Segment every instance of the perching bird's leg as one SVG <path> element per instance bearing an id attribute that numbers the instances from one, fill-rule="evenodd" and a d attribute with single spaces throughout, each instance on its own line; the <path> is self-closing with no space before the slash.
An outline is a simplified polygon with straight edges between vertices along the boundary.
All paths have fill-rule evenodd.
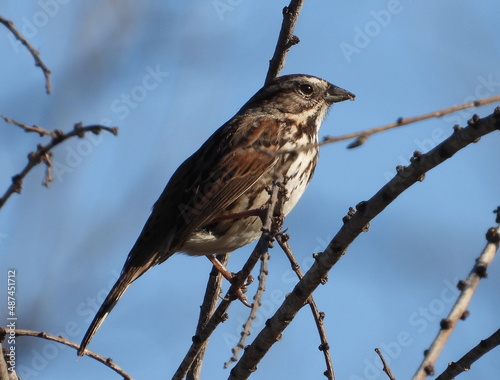
<path id="1" fill-rule="evenodd" d="M 213 265 L 222 275 L 225 279 L 226 278 L 233 286 L 238 279 L 237 274 L 230 272 L 215 256 L 211 255 L 205 255 Z M 251 283 L 253 279 L 250 275 L 246 282 L 241 286 L 235 290 L 235 297 L 239 299 L 245 306 L 250 307 L 252 306 L 247 302 L 247 297 L 243 294 L 246 290 L 246 286 Z"/>

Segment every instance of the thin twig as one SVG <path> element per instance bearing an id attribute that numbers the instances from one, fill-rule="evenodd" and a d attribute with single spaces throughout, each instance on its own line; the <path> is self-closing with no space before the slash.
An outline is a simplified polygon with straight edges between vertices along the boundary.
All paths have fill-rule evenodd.
<path id="1" fill-rule="evenodd" d="M 291 322 L 300 309 L 306 304 L 309 297 L 312 293 L 323 280 L 329 271 L 345 253 L 348 247 L 361 232 L 366 231 L 368 223 L 380 213 L 395 199 L 403 192 L 415 183 L 422 180 L 426 172 L 440 164 L 471 143 L 478 141 L 480 137 L 500 129 L 500 107 L 496 107 L 494 114 L 481 119 L 476 115 L 471 119 L 469 126 L 463 129 L 456 127 L 452 136 L 443 141 L 428 153 L 415 155 L 408 167 L 399 167 L 396 176 L 391 180 L 368 201 L 358 203 L 356 212 L 344 219 L 344 224 L 324 252 L 316 257 L 316 261 L 287 297 L 272 317 L 268 319 L 266 325 L 247 348 L 241 358 L 232 370 L 230 379 L 246 379 Z"/>
<path id="2" fill-rule="evenodd" d="M 31 44 L 15 27 L 13 22 L 4 18 L 0 15 L 0 23 L 4 24 L 19 41 L 24 45 L 25 45 L 28 50 L 33 57 L 35 61 L 35 65 L 41 68 L 45 77 L 46 94 L 51 94 L 51 82 L 50 78 L 51 72 L 41 59 L 40 54 Z"/>
<path id="3" fill-rule="evenodd" d="M 206 289 L 203 302 L 200 308 L 200 314 L 196 331 L 196 335 L 200 334 L 212 316 L 216 308 L 220 295 L 223 278 L 221 274 L 214 265 L 209 276 L 209 278 Z M 195 380 L 200 379 L 202 364 L 208 341 L 205 341 L 205 344 L 203 344 L 190 369 L 186 376 L 186 380 Z M 229 260 L 230 253 L 217 256 L 217 260 L 223 265 L 226 266 Z"/>
<path id="4" fill-rule="evenodd" d="M 483 340 L 466 354 L 457 362 L 453 362 L 449 364 L 447 368 L 441 375 L 436 378 L 436 380 L 452 380 L 462 372 L 469 371 L 473 363 L 475 362 L 488 352 L 494 348 L 500 345 L 500 329 L 499 329 L 489 337 L 487 339 Z"/>
<path id="5" fill-rule="evenodd" d="M 479 283 L 480 279 L 487 276 L 486 270 L 494 258 L 499 246 L 500 236 L 500 225 L 495 228 L 489 229 L 486 235 L 488 242 L 480 256 L 477 260 L 466 281 L 460 281 L 458 285 L 461 292 L 458 298 L 446 319 L 443 319 L 440 324 L 441 328 L 437 336 L 427 352 L 421 364 L 412 380 L 421 380 L 425 379 L 427 375 L 435 375 L 434 366 L 436 361 L 443 349 L 455 326 L 460 319 L 465 319 L 468 306 Z"/>
<path id="6" fill-rule="evenodd" d="M 283 9 L 283 20 L 280 32 L 274 53 L 272 59 L 270 60 L 269 67 L 265 82 L 267 84 L 279 75 L 285 64 L 286 55 L 292 46 L 300 42 L 298 38 L 293 33 L 304 0 L 291 0 L 290 4 Z"/>
<path id="7" fill-rule="evenodd" d="M 15 332 L 16 336 L 29 336 L 36 337 L 57 342 L 68 346 L 78 350 L 80 346 L 76 343 L 70 341 L 60 336 L 55 336 L 44 332 L 40 332 L 31 330 L 21 329 L 16 329 Z M 105 365 L 113 370 L 119 374 L 125 379 L 133 380 L 133 378 L 116 364 L 114 362 L 111 358 L 105 358 L 98 354 L 87 349 L 85 352 L 85 355 L 89 356 Z M 0 326 L 0 335 L 3 335 L 7 333 L 6 329 Z"/>
<path id="8" fill-rule="evenodd" d="M 255 296 L 254 294 L 251 310 L 247 319 L 243 326 L 239 341 L 236 345 L 232 350 L 232 355 L 230 359 L 224 364 L 224 368 L 228 368 L 231 364 L 237 361 L 239 352 L 245 347 L 246 338 L 250 335 L 251 331 L 251 327 L 253 322 L 257 316 L 258 309 L 262 306 L 261 298 L 266 288 L 266 280 L 268 273 L 268 261 L 270 256 L 268 252 L 265 252 L 261 257 L 261 263 L 260 272 L 258 278 L 258 286 Z"/>
<path id="9" fill-rule="evenodd" d="M 281 194 L 280 186 L 274 183 L 271 193 L 269 205 L 266 210 L 266 214 L 264 218 L 265 222 L 262 229 L 262 235 L 249 258 L 237 275 L 236 279 L 229 289 L 227 293 L 206 325 L 200 333 L 193 337 L 193 342 L 183 360 L 172 378 L 179 380 L 183 379 L 203 346 L 219 324 L 228 318 L 226 313 L 229 307 L 232 302 L 237 290 L 241 288 L 246 281 L 262 254 L 266 253 L 273 238 L 273 231 L 280 227 L 275 224 L 283 219 L 274 217 L 277 214 L 281 214 L 284 198 Z"/>
<path id="10" fill-rule="evenodd" d="M 27 125 L 14 120 L 7 117 L 3 115 L 0 116 L 8 123 L 18 126 L 27 132 L 33 132 L 37 133 L 42 137 L 45 135 L 55 138 L 59 135 L 57 131 L 49 131 L 42 128 L 36 125 L 30 126 Z"/>
<path id="11" fill-rule="evenodd" d="M 362 145 L 368 138 L 374 134 L 396 128 L 427 119 L 440 117 L 465 109 L 489 104 L 500 101 L 500 95 L 496 95 L 489 97 L 483 98 L 473 101 L 445 108 L 424 114 L 412 117 L 401 117 L 395 122 L 357 132 L 347 134 L 340 136 L 327 136 L 318 144 L 319 146 L 350 139 L 356 138 L 356 140 L 347 147 L 352 148 Z"/>
<path id="12" fill-rule="evenodd" d="M 318 349 L 323 352 L 325 363 L 327 368 L 324 374 L 329 380 L 335 380 L 334 371 L 330 351 L 330 346 L 328 342 L 324 321 L 325 315 L 323 312 L 319 312 L 318 308 L 312 294 L 307 301 L 309 305 L 318 330 L 321 343 Z M 303 276 L 301 269 L 288 243 L 289 237 L 286 233 L 281 233 L 276 236 L 277 242 L 285 253 L 290 262 L 292 269 L 300 280 Z"/>
<path id="13" fill-rule="evenodd" d="M 58 130 L 51 132 L 52 140 L 46 145 L 38 144 L 36 151 L 28 154 L 28 162 L 20 173 L 12 177 L 12 183 L 0 199 L 0 209 L 13 193 L 21 193 L 23 180 L 33 167 L 43 162 L 47 165 L 46 175 L 44 179 L 43 183 L 46 187 L 52 179 L 51 172 L 52 166 L 51 155 L 51 151 L 53 148 L 69 138 L 76 136 L 83 138 L 86 132 L 90 132 L 98 135 L 103 130 L 107 131 L 116 136 L 118 133 L 118 128 L 99 125 L 92 125 L 83 127 L 81 123 L 76 123 L 72 131 L 65 134 L 62 131 Z M 19 125 L 20 123 L 15 122 L 14 124 Z M 38 130 L 36 132 L 40 133 Z"/>
<path id="14" fill-rule="evenodd" d="M 375 352 L 377 353 L 381 360 L 383 364 L 383 371 L 386 373 L 390 380 L 396 380 L 394 376 L 382 353 L 380 349 L 379 348 L 375 348 Z"/>

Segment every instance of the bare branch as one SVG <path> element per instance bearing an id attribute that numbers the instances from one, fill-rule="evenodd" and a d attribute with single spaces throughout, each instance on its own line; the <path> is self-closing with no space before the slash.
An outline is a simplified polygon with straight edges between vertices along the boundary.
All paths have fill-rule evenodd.
<path id="1" fill-rule="evenodd" d="M 253 299 L 254 302 L 252 303 L 251 310 L 247 319 L 243 326 L 240 339 L 237 344 L 232 350 L 233 355 L 228 362 L 224 363 L 224 368 L 228 368 L 231 364 L 237 361 L 239 352 L 245 347 L 245 343 L 246 339 L 250 334 L 251 326 L 257 315 L 258 310 L 261 305 L 262 307 L 262 301 L 261 303 L 262 296 L 266 288 L 266 280 L 268 273 L 268 261 L 270 256 L 268 252 L 265 252 L 261 257 L 261 264 L 260 273 L 258 277 L 258 282 L 259 280 L 257 291 Z"/>
<path id="2" fill-rule="evenodd" d="M 499 329 L 489 337 L 481 342 L 472 349 L 457 362 L 453 362 L 449 364 L 447 368 L 441 375 L 436 378 L 436 380 L 452 380 L 461 373 L 470 370 L 472 364 L 488 352 L 494 348 L 500 345 L 500 329 Z"/>
<path id="3" fill-rule="evenodd" d="M 45 77 L 46 89 L 46 93 L 49 94 L 51 93 L 51 82 L 50 78 L 51 72 L 41 59 L 40 54 L 31 44 L 15 27 L 13 22 L 4 18 L 0 15 L 0 23 L 4 24 L 21 43 L 26 46 L 26 47 L 35 60 L 35 65 L 41 68 Z"/>
<path id="4" fill-rule="evenodd" d="M 193 342 L 185 357 L 178 368 L 172 379 L 182 380 L 189 370 L 205 343 L 219 324 L 228 318 L 226 313 L 233 300 L 236 290 L 240 289 L 245 282 L 263 253 L 267 252 L 269 245 L 273 238 L 273 231 L 280 228 L 275 224 L 282 219 L 274 217 L 274 215 L 280 215 L 284 199 L 284 197 L 279 189 L 279 185 L 276 183 L 273 187 L 268 208 L 266 209 L 265 222 L 262 229 L 262 235 L 252 253 L 240 272 L 237 273 L 236 279 L 229 289 L 227 293 L 206 325 L 200 333 L 193 337 Z"/>
<path id="5" fill-rule="evenodd" d="M 386 373 L 390 380 L 396 380 L 394 376 L 382 353 L 380 349 L 379 348 L 375 348 L 375 352 L 377 353 L 381 360 L 383 364 L 383 371 Z"/>
<path id="6" fill-rule="evenodd" d="M 300 42 L 298 38 L 293 33 L 302 5 L 304 0 L 291 0 L 290 4 L 283 9 L 283 21 L 273 57 L 270 61 L 268 72 L 266 77 L 265 84 L 267 84 L 272 80 L 279 75 L 285 64 L 286 56 L 290 48 Z"/>
<path id="7" fill-rule="evenodd" d="M 287 297 L 277 311 L 268 321 L 251 345 L 247 347 L 243 355 L 231 372 L 230 379 L 246 379 L 257 366 L 260 361 L 290 323 L 298 312 L 306 303 L 309 297 L 326 276 L 329 271 L 345 253 L 348 247 L 357 236 L 366 230 L 368 223 L 381 212 L 404 191 L 417 182 L 423 180 L 425 173 L 445 161 L 461 149 L 483 136 L 500 128 L 500 107 L 497 107 L 493 115 L 481 119 L 475 114 L 467 128 L 454 128 L 454 134 L 426 154 L 416 154 L 408 167 L 398 167 L 397 175 L 369 200 L 358 204 L 357 210 L 344 219 L 344 224 L 324 252 L 316 256 L 316 261 Z"/>
<path id="8" fill-rule="evenodd" d="M 340 136 L 328 136 L 324 137 L 323 141 L 319 143 L 320 146 L 332 143 L 355 138 L 356 140 L 349 145 L 348 148 L 358 147 L 366 142 L 368 138 L 374 134 L 396 128 L 427 119 L 440 117 L 465 109 L 489 104 L 500 101 L 500 95 L 497 95 L 489 97 L 483 98 L 473 101 L 438 110 L 421 115 L 412 117 L 401 117 L 395 122 L 357 132 L 347 134 Z"/>
<path id="9" fill-rule="evenodd" d="M 323 374 L 330 380 L 335 380 L 333 366 L 331 358 L 330 349 L 324 324 L 325 313 L 319 311 L 312 294 L 307 301 L 309 305 L 318 330 L 321 343 L 318 349 L 323 352 L 327 369 Z M 292 269 L 300 280 L 303 276 L 301 269 L 288 243 L 289 236 L 284 233 L 281 233 L 276 236 L 276 240 L 287 256 L 291 264 Z"/>
<path id="10" fill-rule="evenodd" d="M 200 308 L 200 314 L 196 331 L 196 336 L 203 330 L 215 311 L 220 295 L 223 278 L 221 274 L 214 265 L 210 273 L 203 302 Z M 205 351 L 208 344 L 208 339 L 200 348 L 199 352 L 194 361 L 186 377 L 186 380 L 195 380 L 200 378 L 202 364 Z M 230 254 L 224 254 L 222 255 L 217 255 L 217 258 L 222 265 L 226 266 L 229 260 Z"/>
<path id="11" fill-rule="evenodd" d="M 458 285 L 461 293 L 446 319 L 443 319 L 440 324 L 441 328 L 437 336 L 427 352 L 421 364 L 412 380 L 421 380 L 425 379 L 427 375 L 435 375 L 434 366 L 436 361 L 443 349 L 455 326 L 460 319 L 465 319 L 468 306 L 476 289 L 480 279 L 487 276 L 486 270 L 493 259 L 499 246 L 500 238 L 500 225 L 495 228 L 489 229 L 486 235 L 488 242 L 480 256 L 477 260 L 466 281 L 460 281 Z"/>
<path id="12" fill-rule="evenodd" d="M 58 129 L 53 132 L 49 132 L 37 126 L 36 131 L 33 127 L 27 127 L 33 129 L 29 131 L 52 136 L 51 142 L 45 146 L 39 143 L 36 151 L 28 154 L 28 162 L 22 171 L 18 174 L 12 177 L 12 183 L 4 194 L 0 201 L 0 209 L 13 193 L 21 193 L 23 180 L 32 168 L 43 162 L 47 165 L 46 175 L 44 178 L 43 184 L 47 187 L 52 179 L 51 171 L 52 167 L 51 152 L 53 148 L 69 138 L 76 136 L 83 138 L 86 132 L 90 132 L 98 135 L 103 130 L 107 131 L 116 136 L 118 133 L 118 128 L 99 125 L 92 125 L 83 127 L 81 123 L 76 123 L 72 131 L 65 134 Z M 25 125 L 4 117 L 7 122 L 20 126 Z M 23 129 L 27 130 L 24 126 Z"/>
<path id="13" fill-rule="evenodd" d="M 44 129 L 36 125 L 30 126 L 27 125 L 14 120 L 7 117 L 3 115 L 0 116 L 8 123 L 18 126 L 27 132 L 35 132 L 39 134 L 41 138 L 45 135 L 55 138 L 58 135 L 57 132 L 52 132 Z"/>
<path id="14" fill-rule="evenodd" d="M 78 350 L 80 346 L 76 343 L 70 341 L 60 336 L 56 336 L 42 332 L 35 331 L 22 329 L 16 329 L 15 332 L 16 336 L 29 336 L 36 337 L 57 342 L 68 346 Z M 113 370 L 119 374 L 125 379 L 132 379 L 132 377 L 128 374 L 116 364 L 115 364 L 111 358 L 105 358 L 87 349 L 85 352 L 85 355 L 89 356 L 105 365 Z M 7 329 L 0 327 L 0 336 L 7 334 Z"/>

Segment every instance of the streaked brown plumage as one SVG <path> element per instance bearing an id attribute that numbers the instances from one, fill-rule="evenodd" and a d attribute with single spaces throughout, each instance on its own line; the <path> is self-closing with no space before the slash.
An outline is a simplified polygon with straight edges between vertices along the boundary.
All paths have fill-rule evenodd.
<path id="1" fill-rule="evenodd" d="M 260 236 L 262 223 L 258 216 L 231 218 L 232 215 L 251 210 L 256 210 L 265 205 L 269 198 L 267 190 L 275 179 L 286 179 L 287 198 L 283 211 L 285 216 L 294 207 L 312 177 L 318 156 L 317 145 L 319 128 L 332 103 L 354 98 L 354 95 L 319 78 L 306 75 L 289 75 L 278 78 L 257 92 L 240 110 L 235 116 L 221 127 L 190 157 L 176 170 L 157 202 L 138 239 L 129 254 L 119 278 L 102 305 L 82 341 L 78 355 L 83 355 L 86 347 L 99 327 L 130 284 L 153 266 L 161 263 L 178 251 L 194 256 L 227 253 L 250 243 Z"/>

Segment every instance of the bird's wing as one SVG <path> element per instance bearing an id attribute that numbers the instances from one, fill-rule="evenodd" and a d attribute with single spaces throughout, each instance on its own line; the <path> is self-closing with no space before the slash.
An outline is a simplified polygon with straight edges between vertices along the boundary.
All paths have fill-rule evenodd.
<path id="1" fill-rule="evenodd" d="M 276 163 L 278 158 L 275 153 L 279 147 L 279 121 L 266 117 L 260 117 L 250 123 L 246 123 L 241 119 L 232 119 L 213 134 L 200 149 L 185 161 L 172 176 L 165 189 L 153 207 L 153 211 L 135 245 L 130 253 L 125 266 L 147 266 L 137 277 L 152 266 L 164 261 L 177 250 L 192 232 L 208 224 L 228 206 L 237 199 Z"/>

